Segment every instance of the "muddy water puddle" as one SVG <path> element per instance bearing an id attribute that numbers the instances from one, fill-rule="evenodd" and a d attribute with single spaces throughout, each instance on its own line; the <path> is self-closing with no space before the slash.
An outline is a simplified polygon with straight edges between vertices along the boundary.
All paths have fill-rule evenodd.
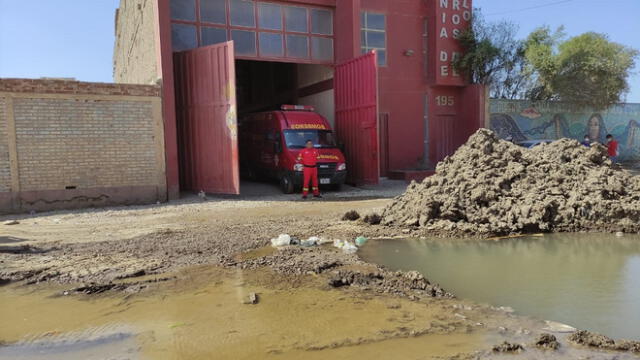
<path id="1" fill-rule="evenodd" d="M 461 330 L 447 333 L 435 328 L 433 324 L 455 321 L 447 310 L 450 304 L 435 302 L 427 304 L 340 290 L 328 290 L 317 286 L 304 286 L 299 283 L 321 281 L 310 277 L 299 280 L 295 286 L 267 273 L 203 268 L 197 268 L 172 275 L 171 280 L 156 284 L 154 288 L 139 294 L 61 295 L 65 287 L 8 285 L 0 288 L 0 359 L 296 359 L 342 359 L 379 358 L 426 359 L 436 356 L 445 357 L 486 347 L 482 332 L 465 333 Z M 257 293 L 258 304 L 246 304 L 251 293 Z M 412 332 L 426 335 L 410 336 Z"/>
<path id="2" fill-rule="evenodd" d="M 394 240 L 370 241 L 359 253 L 365 260 L 401 270 L 418 270 L 430 279 L 460 297 L 497 306 L 510 306 L 518 313 L 557 321 L 617 338 L 640 340 L 640 235 L 626 235 L 622 237 L 599 234 L 554 234 L 492 241 Z"/>

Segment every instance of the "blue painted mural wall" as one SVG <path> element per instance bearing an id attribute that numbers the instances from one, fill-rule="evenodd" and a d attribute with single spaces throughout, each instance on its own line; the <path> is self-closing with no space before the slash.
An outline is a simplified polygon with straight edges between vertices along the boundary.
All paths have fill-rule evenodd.
<path id="1" fill-rule="evenodd" d="M 581 141 L 585 135 L 589 135 L 592 142 L 596 141 L 604 144 L 606 135 L 610 133 L 620 142 L 620 161 L 640 161 L 640 104 L 620 104 L 603 111 L 592 111 L 588 109 L 575 109 L 565 103 L 557 102 L 540 102 L 534 103 L 523 100 L 513 100 L 491 99 L 490 104 L 490 127 L 503 139 L 511 138 L 516 142 L 525 140 L 571 138 Z"/>

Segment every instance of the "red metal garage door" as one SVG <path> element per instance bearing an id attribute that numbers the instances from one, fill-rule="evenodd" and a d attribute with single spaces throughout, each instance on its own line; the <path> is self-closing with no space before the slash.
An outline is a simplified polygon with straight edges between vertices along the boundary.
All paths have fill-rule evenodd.
<path id="1" fill-rule="evenodd" d="M 174 54 L 174 64 L 176 99 L 176 109 L 179 140 L 181 183 L 183 189 L 188 190 L 224 194 L 239 194 L 239 182 L 235 77 L 233 41 Z"/>
<path id="2" fill-rule="evenodd" d="M 338 138 L 345 146 L 345 155 L 347 160 L 348 182 L 355 184 L 377 184 L 379 180 L 379 162 L 377 116 L 377 69 L 375 52 L 367 54 L 336 66 L 334 77 L 335 81 L 334 85 L 336 114 L 335 125 Z"/>

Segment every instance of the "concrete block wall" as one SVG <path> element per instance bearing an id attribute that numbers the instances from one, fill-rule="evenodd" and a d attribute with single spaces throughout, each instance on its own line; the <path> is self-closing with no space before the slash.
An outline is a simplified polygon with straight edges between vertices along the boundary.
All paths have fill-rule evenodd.
<path id="1" fill-rule="evenodd" d="M 160 90 L 159 86 L 92 83 L 55 80 L 0 79 L 0 212 L 13 212 L 94 206 L 147 203 L 166 200 L 166 186 L 164 152 L 164 139 Z"/>
<path id="2" fill-rule="evenodd" d="M 11 176 L 9 154 L 9 149 L 7 133 L 6 100 L 0 96 L 0 192 L 9 192 L 11 188 Z"/>
<path id="3" fill-rule="evenodd" d="M 156 23 L 155 12 L 156 1 L 150 0 L 120 0 L 120 4 L 115 16 L 115 38 L 113 64 L 113 81 L 119 83 L 142 84 L 156 84 L 159 79 L 156 46 Z"/>

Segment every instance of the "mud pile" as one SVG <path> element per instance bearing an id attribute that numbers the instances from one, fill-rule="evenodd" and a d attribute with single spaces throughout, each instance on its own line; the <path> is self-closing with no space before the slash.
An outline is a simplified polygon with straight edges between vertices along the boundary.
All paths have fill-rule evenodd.
<path id="1" fill-rule="evenodd" d="M 579 330 L 568 337 L 568 340 L 572 343 L 589 347 L 604 349 L 608 350 L 625 351 L 640 353 L 640 341 L 635 341 L 621 340 L 617 341 L 603 335 L 583 330 Z"/>
<path id="2" fill-rule="evenodd" d="M 522 233 L 557 231 L 616 231 L 637 232 L 640 228 L 640 181 L 629 173 L 620 169 L 609 161 L 605 147 L 598 145 L 586 148 L 574 140 L 564 139 L 527 149 L 500 139 L 492 132 L 486 129 L 480 129 L 451 156 L 446 158 L 437 166 L 435 175 L 425 179 L 422 183 L 411 183 L 404 194 L 396 198 L 383 212 L 382 224 L 410 227 L 418 226 L 422 229 L 449 234 L 467 234 L 474 235 Z"/>

